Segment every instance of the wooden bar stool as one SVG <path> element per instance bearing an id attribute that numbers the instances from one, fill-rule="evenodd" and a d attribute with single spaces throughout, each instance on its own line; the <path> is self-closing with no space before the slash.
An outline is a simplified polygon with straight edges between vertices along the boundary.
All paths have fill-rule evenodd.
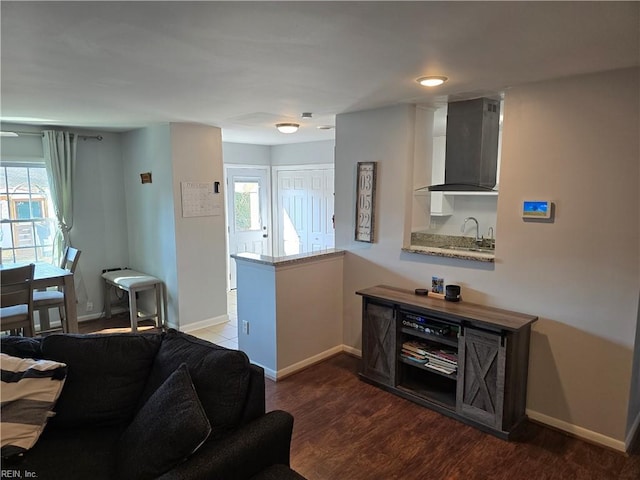
<path id="1" fill-rule="evenodd" d="M 114 287 L 127 292 L 129 299 L 130 319 L 132 332 L 137 332 L 137 322 L 148 319 L 154 319 L 157 327 L 164 327 L 166 320 L 167 301 L 163 282 L 157 278 L 134 270 L 126 269 L 103 272 L 102 276 L 104 283 L 104 291 L 105 313 L 106 318 L 111 318 L 110 287 Z M 151 289 L 155 290 L 156 310 L 154 314 L 143 315 L 139 316 L 137 309 L 137 293 Z"/>

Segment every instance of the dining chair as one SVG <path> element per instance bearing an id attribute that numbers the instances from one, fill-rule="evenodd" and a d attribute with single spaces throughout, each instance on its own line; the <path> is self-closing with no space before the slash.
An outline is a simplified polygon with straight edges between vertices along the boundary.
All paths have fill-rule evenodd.
<path id="1" fill-rule="evenodd" d="M 13 331 L 22 330 L 22 336 L 33 337 L 35 332 L 33 316 L 33 280 L 35 265 L 31 264 L 20 267 L 2 269 L 0 272 L 0 331 Z"/>
<path id="2" fill-rule="evenodd" d="M 39 290 L 33 292 L 33 302 L 34 310 L 39 311 L 40 325 L 41 330 L 49 330 L 48 325 L 48 310 L 52 308 L 58 308 L 61 324 L 62 331 L 68 331 L 65 327 L 66 323 L 66 313 L 64 310 L 64 292 L 62 286 L 54 290 Z M 80 257 L 81 251 L 72 247 L 66 247 L 60 266 L 62 268 L 69 271 L 73 274 L 77 266 Z M 43 328 L 43 320 L 46 316 L 46 328 Z"/>

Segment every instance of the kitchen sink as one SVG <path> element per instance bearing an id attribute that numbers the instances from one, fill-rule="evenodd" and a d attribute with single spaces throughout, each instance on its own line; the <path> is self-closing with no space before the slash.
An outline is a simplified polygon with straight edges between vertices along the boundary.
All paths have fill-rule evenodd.
<path id="1" fill-rule="evenodd" d="M 441 248 L 450 250 L 461 251 L 481 253 L 491 253 L 491 254 L 495 253 L 495 249 L 479 247 L 467 247 L 450 245 L 446 245 L 446 246 L 439 247 Z"/>

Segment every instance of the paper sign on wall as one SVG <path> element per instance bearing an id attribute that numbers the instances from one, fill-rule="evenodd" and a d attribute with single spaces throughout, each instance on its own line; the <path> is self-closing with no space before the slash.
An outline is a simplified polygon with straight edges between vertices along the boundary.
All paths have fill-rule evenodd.
<path id="1" fill-rule="evenodd" d="M 214 192 L 214 182 L 181 182 L 182 212 L 182 217 L 191 217 L 212 216 L 221 215 L 222 206 L 218 197 Z"/>

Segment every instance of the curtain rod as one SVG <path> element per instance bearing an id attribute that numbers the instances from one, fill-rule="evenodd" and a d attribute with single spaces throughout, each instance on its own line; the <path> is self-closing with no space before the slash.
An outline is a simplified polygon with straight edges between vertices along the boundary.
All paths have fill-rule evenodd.
<path id="1" fill-rule="evenodd" d="M 41 136 L 44 134 L 41 132 L 34 132 L 24 131 L 12 130 L 10 131 L 2 131 L 3 135 L 5 133 L 12 134 L 10 133 L 18 134 L 15 136 L 26 135 L 34 135 Z M 94 139 L 99 141 L 103 141 L 103 136 L 99 135 L 92 136 L 88 135 L 84 135 L 73 133 L 70 135 L 74 135 L 84 140 L 90 139 Z M 11 134 L 6 136 L 12 136 Z"/>

